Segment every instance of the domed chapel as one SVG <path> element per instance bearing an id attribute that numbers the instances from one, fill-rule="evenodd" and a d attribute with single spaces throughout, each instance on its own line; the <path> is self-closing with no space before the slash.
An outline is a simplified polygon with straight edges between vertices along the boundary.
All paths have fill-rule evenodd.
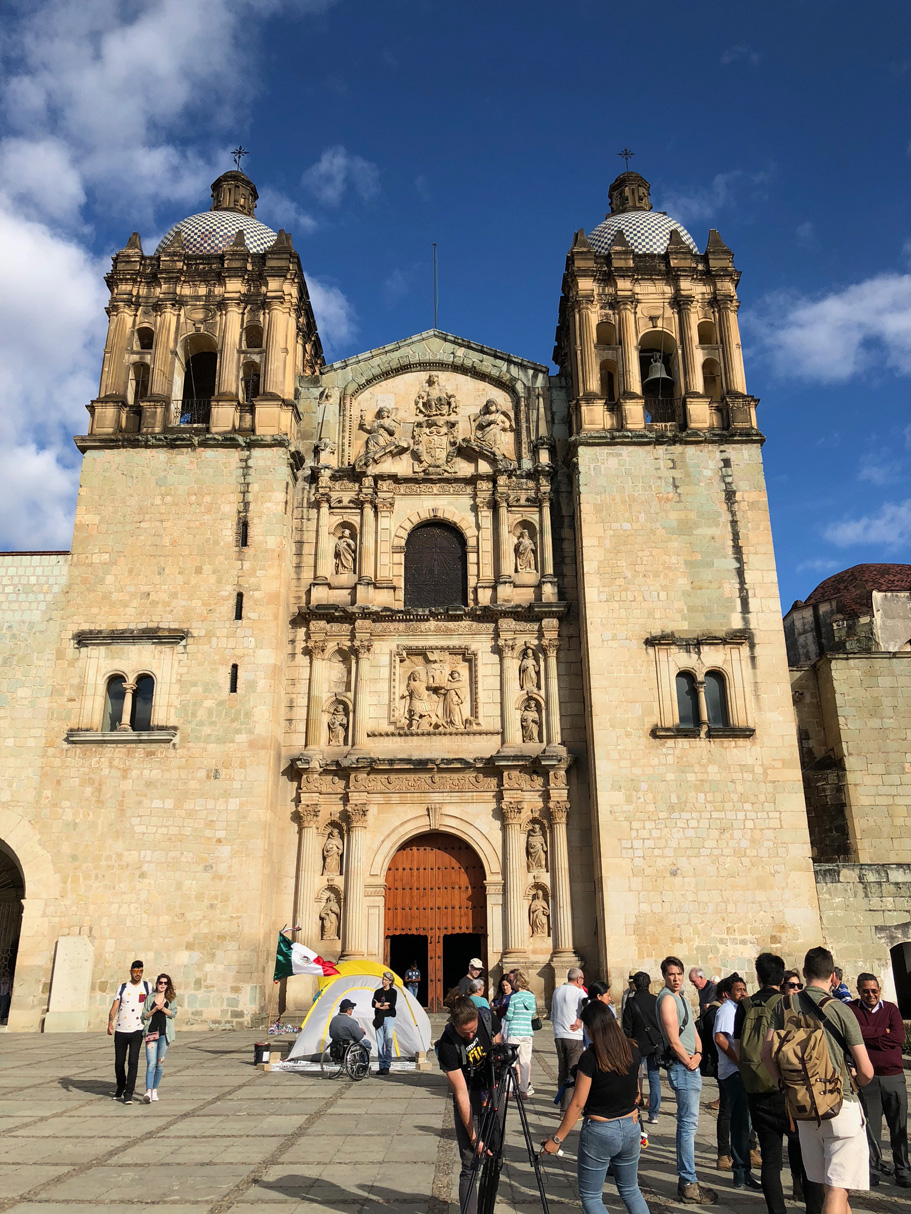
<path id="1" fill-rule="evenodd" d="M 435 329 L 327 365 L 292 235 L 257 219 L 256 186 L 238 169 L 214 182 L 212 208 L 179 221 L 148 254 L 135 233 L 113 259 L 101 385 L 76 444 L 84 456 L 71 552 L 3 554 L 0 595 L 7 608 L 0 691 L 6 793 L 0 804 L 0 960 L 14 976 L 10 1028 L 61 1031 L 98 1027 L 133 955 L 173 975 L 189 1023 L 254 1025 L 309 1006 L 311 979 L 272 984 L 276 932 L 284 925 L 327 959 L 369 957 L 402 972 L 416 959 L 423 1003 L 435 1009 L 477 955 L 491 976 L 520 965 L 542 997 L 578 962 L 621 985 L 630 967 L 656 973 L 664 954 L 747 973 L 760 947 L 796 956 L 829 938 L 843 964 L 888 974 L 906 933 L 900 913 L 855 893 L 850 916 L 838 888 L 870 865 L 911 864 L 892 838 L 858 838 L 845 753 L 834 829 L 816 765 L 828 749 L 822 713 L 836 636 L 794 654 L 807 738 L 799 738 L 774 562 L 755 398 L 747 390 L 738 325 L 738 269 L 717 230 L 701 245 L 672 217 L 652 209 L 648 181 L 627 170 L 611 184 L 607 218 L 572 238 L 559 298 L 552 374 L 547 365 Z M 794 618 L 789 640 L 813 631 L 813 603 Z"/>

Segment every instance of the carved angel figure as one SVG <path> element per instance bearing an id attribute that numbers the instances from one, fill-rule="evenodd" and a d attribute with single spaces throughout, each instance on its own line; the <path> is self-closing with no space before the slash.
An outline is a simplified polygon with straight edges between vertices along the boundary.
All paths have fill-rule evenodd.
<path id="1" fill-rule="evenodd" d="M 320 928 L 321 940 L 334 940 L 339 939 L 340 909 L 332 893 L 328 894 L 319 914 Z"/>
<path id="2" fill-rule="evenodd" d="M 525 701 L 520 718 L 523 742 L 528 743 L 535 743 L 540 742 L 540 716 L 535 701 L 529 698 Z"/>
<path id="3" fill-rule="evenodd" d="M 331 827 L 322 850 L 323 864 L 322 875 L 340 875 L 341 869 L 341 861 L 343 850 L 342 838 L 337 828 Z"/>
<path id="4" fill-rule="evenodd" d="M 463 701 L 461 675 L 460 670 L 452 670 L 449 675 L 447 683 L 443 692 L 440 713 L 441 721 L 445 728 L 460 729 L 464 728 Z"/>
<path id="5" fill-rule="evenodd" d="M 329 746 L 344 746 L 348 723 L 348 718 L 343 702 L 336 701 L 327 723 L 328 727 Z"/>
<path id="6" fill-rule="evenodd" d="M 350 530 L 346 528 L 340 531 L 336 540 L 334 553 L 335 563 L 335 571 L 337 575 L 349 574 L 354 572 L 356 552 L 356 543 Z"/>
<path id="7" fill-rule="evenodd" d="M 532 936 L 549 936 L 550 911 L 544 895 L 540 889 L 536 889 L 529 907 L 529 919 Z"/>
<path id="8" fill-rule="evenodd" d="M 421 388 L 415 399 L 415 406 L 417 411 L 427 417 L 447 417 L 453 412 L 455 405 L 455 397 L 453 393 L 447 393 L 443 391 L 439 384 L 438 376 L 432 373 L 428 377 L 426 386 Z"/>
<path id="9" fill-rule="evenodd" d="M 539 687 L 539 665 L 533 650 L 529 644 L 523 650 L 519 666 L 519 682 L 521 690 L 530 691 L 536 691 Z"/>
<path id="10" fill-rule="evenodd" d="M 388 406 L 381 406 L 376 412 L 373 422 L 368 425 L 362 413 L 359 423 L 359 428 L 369 434 L 364 447 L 355 461 L 355 468 L 365 468 L 384 459 L 408 450 L 409 444 L 400 440 L 398 434 L 398 423 Z"/>
<path id="11" fill-rule="evenodd" d="M 477 444 L 487 448 L 502 457 L 511 458 L 513 453 L 510 435 L 514 428 L 512 420 L 494 399 L 488 399 L 473 422 L 474 437 Z"/>
<path id="12" fill-rule="evenodd" d="M 530 827 L 527 837 L 526 845 L 527 867 L 529 872 L 533 872 L 546 870 L 547 862 L 546 842 L 543 831 L 540 825 L 536 823 Z"/>
<path id="13" fill-rule="evenodd" d="M 514 547 L 516 572 L 523 573 L 535 573 L 537 568 L 535 543 L 526 527 L 522 527 Z"/>
<path id="14" fill-rule="evenodd" d="M 399 698 L 407 701 L 406 716 L 408 727 L 412 731 L 429 727 L 432 723 L 434 716 L 434 706 L 428 693 L 424 669 L 417 667 L 411 671 L 407 679 L 405 692 Z"/>

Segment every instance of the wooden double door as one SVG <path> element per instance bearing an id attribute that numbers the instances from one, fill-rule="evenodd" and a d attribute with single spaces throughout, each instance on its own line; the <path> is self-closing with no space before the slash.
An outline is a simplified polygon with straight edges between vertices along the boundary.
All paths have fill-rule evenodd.
<path id="1" fill-rule="evenodd" d="M 486 892 L 484 866 L 472 846 L 455 836 L 442 832 L 428 832 L 412 839 L 395 853 L 386 874 L 385 925 L 386 963 L 402 977 L 413 961 L 423 973 L 418 999 L 432 1010 L 439 1010 L 446 993 L 465 975 L 470 957 L 480 957 L 486 966 Z"/>

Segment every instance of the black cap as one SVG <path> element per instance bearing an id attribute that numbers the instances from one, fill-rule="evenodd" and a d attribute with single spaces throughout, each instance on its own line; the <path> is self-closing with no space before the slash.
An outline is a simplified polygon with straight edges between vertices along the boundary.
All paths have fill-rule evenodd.
<path id="1" fill-rule="evenodd" d="M 345 1012 L 356 1007 L 355 1002 L 349 999 L 343 999 L 339 1005 L 339 1012 Z"/>
<path id="2" fill-rule="evenodd" d="M 130 969 L 140 968 L 144 968 L 144 963 L 140 960 L 134 960 L 131 964 Z"/>

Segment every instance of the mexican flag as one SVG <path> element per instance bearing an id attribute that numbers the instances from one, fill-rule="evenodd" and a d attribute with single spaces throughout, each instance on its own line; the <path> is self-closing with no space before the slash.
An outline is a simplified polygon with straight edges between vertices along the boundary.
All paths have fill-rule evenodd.
<path id="1" fill-rule="evenodd" d="M 282 933 L 279 933 L 277 947 L 274 979 L 277 983 L 280 979 L 302 974 L 325 976 L 339 975 L 339 971 L 332 963 L 324 960 L 317 954 L 303 945 L 292 941 Z"/>

